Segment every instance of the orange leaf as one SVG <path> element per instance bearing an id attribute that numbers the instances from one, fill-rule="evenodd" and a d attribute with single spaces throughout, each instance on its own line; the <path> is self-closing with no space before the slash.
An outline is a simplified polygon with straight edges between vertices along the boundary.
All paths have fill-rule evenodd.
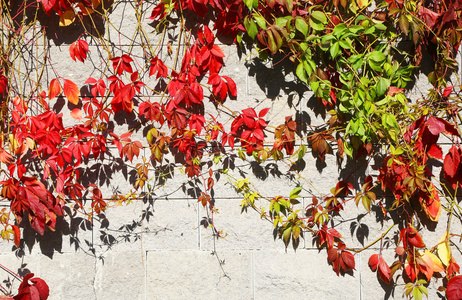
<path id="1" fill-rule="evenodd" d="M 59 26 L 67 26 L 71 24 L 75 21 L 75 14 L 73 10 L 66 10 L 60 17 Z"/>
<path id="2" fill-rule="evenodd" d="M 50 80 L 50 85 L 49 89 L 48 94 L 49 99 L 53 99 L 54 98 L 59 94 L 61 93 L 61 86 L 59 82 L 58 78 L 57 78 Z"/>
<path id="3" fill-rule="evenodd" d="M 72 110 L 70 114 L 74 119 L 81 120 L 83 118 L 82 111 L 81 109 L 77 108 L 76 108 Z"/>
<path id="4" fill-rule="evenodd" d="M 73 82 L 71 80 L 63 79 L 64 80 L 64 84 L 63 91 L 65 95 L 71 103 L 77 105 L 79 102 L 79 89 L 77 85 Z"/>
<path id="5" fill-rule="evenodd" d="M 14 234 L 14 242 L 17 247 L 21 246 L 20 245 L 20 241 L 21 235 L 19 227 L 15 225 L 12 225 Z"/>

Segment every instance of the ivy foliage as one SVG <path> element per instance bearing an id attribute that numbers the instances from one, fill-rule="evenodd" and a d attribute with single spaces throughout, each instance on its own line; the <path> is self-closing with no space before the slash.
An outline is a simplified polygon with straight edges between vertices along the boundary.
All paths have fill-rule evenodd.
<path id="1" fill-rule="evenodd" d="M 299 247 L 302 238 L 312 238 L 320 249 L 325 249 L 329 263 L 338 275 L 356 269 L 355 255 L 375 245 L 381 248 L 369 258 L 369 265 L 384 283 L 391 284 L 404 279 L 406 296 L 421 300 L 432 280 L 441 281 L 441 292 L 448 286 L 447 299 L 458 299 L 459 266 L 454 253 L 460 233 L 453 229 L 462 220 L 457 191 L 462 185 L 461 109 L 460 86 L 454 78 L 458 65 L 456 59 L 462 36 L 462 3 L 458 0 L 433 1 L 297 0 L 160 0 L 147 10 L 148 1 L 134 2 L 143 56 L 139 59 L 129 51 L 114 52 L 97 22 L 111 24 L 110 12 L 117 2 L 77 0 L 6 1 L 2 10 L 3 26 L 0 79 L 1 113 L 0 161 L 2 165 L 1 195 L 11 208 L 1 210 L 2 238 L 14 240 L 16 247 L 23 246 L 20 227 L 30 226 L 40 234 L 56 228 L 57 220 L 71 210 L 89 216 L 102 215 L 111 204 L 118 205 L 154 196 L 156 179 L 166 180 L 180 170 L 197 184 L 202 183 L 195 196 L 206 211 L 205 223 L 217 238 L 225 235 L 212 220 L 218 210 L 213 199 L 215 181 L 237 158 L 262 164 L 272 161 L 290 164 L 291 172 L 303 179 L 294 166 L 311 153 L 324 163 L 326 155 L 336 154 L 338 163 L 359 160 L 378 165 L 378 176 L 360 173 L 359 190 L 348 177 L 338 182 L 329 195 L 315 195 L 301 208 L 298 198 L 307 196 L 303 185 L 297 184 L 289 195 L 262 195 L 248 179 L 228 176 L 242 197 L 241 210 L 256 210 L 261 218 L 269 220 L 286 246 Z M 269 127 L 268 108 L 246 107 L 237 113 L 226 106 L 230 99 L 239 99 L 237 84 L 223 72 L 225 54 L 217 38 L 226 38 L 234 43 L 236 51 L 256 53 L 259 60 L 285 59 L 299 82 L 311 91 L 329 117 L 323 125 L 300 131 L 304 124 L 295 116 L 286 116 L 282 124 Z M 69 46 L 69 61 L 75 63 L 88 63 L 90 48 L 86 38 L 96 46 L 106 65 L 100 77 L 89 77 L 84 84 L 90 95 L 82 96 L 79 85 L 58 73 L 45 84 L 24 74 L 17 66 L 18 49 L 28 44 L 27 35 L 36 27 L 46 31 L 45 23 L 55 21 L 56 27 L 82 26 L 82 32 Z M 117 148 L 121 160 L 129 165 L 138 157 L 141 161 L 134 166 L 135 184 L 128 194 L 103 195 L 101 186 L 84 181 L 81 175 L 91 161 L 101 161 L 110 154 L 110 146 Z M 335 227 L 347 207 L 354 204 L 383 220 L 392 220 L 393 224 L 368 245 L 360 249 L 348 247 L 342 235 Z M 430 224 L 438 223 L 442 214 L 449 216 L 445 233 L 436 245 L 425 245 L 423 236 Z M 133 128 L 122 133 L 112 124 L 121 114 L 132 117 L 145 134 L 143 142 L 132 138 Z M 431 88 L 422 98 L 410 100 L 408 91 L 418 75 L 425 71 Z M 387 262 L 382 254 L 383 241 L 396 225 L 395 262 Z M 62 114 L 51 105 L 58 96 L 67 98 L 75 124 L 65 124 Z M 157 45 L 151 44 L 143 26 L 152 26 L 161 38 Z M 171 41 L 163 43 L 169 27 L 178 29 L 179 35 Z M 207 109 L 207 101 L 221 112 L 228 112 L 229 120 Z M 437 161 L 442 165 L 440 174 L 433 174 L 431 166 Z M 26 93 L 19 82 L 30 81 L 32 89 Z M 20 295 L 25 294 L 36 286 L 23 285 Z M 449 151 L 440 145 L 443 138 L 450 142 Z M 36 57 L 45 65 L 49 57 Z M 424 62 L 431 70 L 422 69 Z"/>

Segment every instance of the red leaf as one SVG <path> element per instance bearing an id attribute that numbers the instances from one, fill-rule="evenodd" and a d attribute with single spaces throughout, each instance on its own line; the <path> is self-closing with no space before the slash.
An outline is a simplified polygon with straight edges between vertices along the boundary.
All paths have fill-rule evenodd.
<path id="1" fill-rule="evenodd" d="M 424 248 L 425 246 L 425 245 L 420 234 L 417 232 L 413 233 L 409 233 L 408 236 L 408 241 L 414 246 L 418 248 Z"/>
<path id="2" fill-rule="evenodd" d="M 333 248 L 329 248 L 328 251 L 328 260 L 333 263 L 334 262 L 338 259 L 338 253 L 337 249 Z"/>
<path id="3" fill-rule="evenodd" d="M 347 267 L 350 269 L 355 269 L 355 262 L 354 255 L 351 253 L 347 251 L 342 251 L 341 254 L 341 258 L 345 265 Z"/>
<path id="4" fill-rule="evenodd" d="M 42 279 L 38 278 L 31 278 L 35 275 L 32 273 L 28 273 L 24 278 L 18 289 L 18 295 L 13 298 L 16 300 L 46 300 L 49 295 L 49 288 L 47 284 Z M 32 284 L 29 283 L 29 279 Z"/>
<path id="5" fill-rule="evenodd" d="M 263 109 L 260 111 L 258 116 L 261 118 L 262 118 L 267 114 L 270 109 L 271 108 L 266 108 L 264 109 Z"/>
<path id="6" fill-rule="evenodd" d="M 425 246 L 422 239 L 420 234 L 418 233 L 416 229 L 412 228 L 404 228 L 400 230 L 400 241 L 403 240 L 403 245 L 406 250 L 408 247 L 408 243 L 409 243 L 413 246 L 419 248 L 424 248 Z"/>
<path id="7" fill-rule="evenodd" d="M 242 112 L 244 115 L 249 117 L 256 118 L 257 116 L 255 110 L 252 108 L 245 108 L 247 109 L 243 109 Z"/>
<path id="8" fill-rule="evenodd" d="M 437 135 L 445 130 L 445 126 L 444 122 L 442 122 L 440 118 L 435 117 L 431 117 L 427 120 L 426 125 L 429 130 L 433 135 Z"/>
<path id="9" fill-rule="evenodd" d="M 49 294 L 49 288 L 45 281 L 43 279 L 36 277 L 29 280 L 34 284 L 38 291 L 40 295 L 40 300 L 45 300 L 48 298 Z"/>
<path id="10" fill-rule="evenodd" d="M 226 76 L 222 76 L 222 78 L 225 78 L 227 82 L 231 96 L 233 97 L 237 97 L 237 88 L 235 83 L 230 77 Z"/>
<path id="11" fill-rule="evenodd" d="M 374 271 L 377 269 L 379 261 L 379 255 L 377 254 L 373 254 L 369 259 L 369 264 L 370 268 Z"/>
<path id="12" fill-rule="evenodd" d="M 458 300 L 462 299 L 462 275 L 459 275 L 454 277 L 448 282 L 446 291 L 447 299 L 450 300 Z"/>
<path id="13" fill-rule="evenodd" d="M 425 6 L 421 6 L 420 9 L 419 13 L 422 18 L 423 16 L 423 18 L 425 22 L 428 26 L 430 28 L 432 28 L 435 24 L 440 14 L 436 13 L 429 9 L 424 7 Z"/>
<path id="14" fill-rule="evenodd" d="M 56 0 L 40 0 L 40 1 L 42 4 L 45 12 L 49 15 L 54 6 L 56 2 Z"/>
<path id="15" fill-rule="evenodd" d="M 63 79 L 64 80 L 64 84 L 63 91 L 65 95 L 71 103 L 77 105 L 79 102 L 79 89 L 77 85 L 73 82 L 71 80 Z"/>
<path id="16" fill-rule="evenodd" d="M 69 50 L 71 58 L 75 61 L 77 59 L 82 62 L 84 62 L 87 57 L 87 52 L 89 51 L 89 47 L 87 42 L 83 40 L 77 40 L 70 45 Z"/>
<path id="17" fill-rule="evenodd" d="M 455 86 L 448 86 L 450 87 L 446 87 L 444 90 L 442 95 L 445 97 L 448 97 L 452 91 L 454 87 Z"/>
<path id="18" fill-rule="evenodd" d="M 213 45 L 212 49 L 211 50 L 212 55 L 219 57 L 225 57 L 223 50 L 217 45 Z"/>
<path id="19" fill-rule="evenodd" d="M 380 257 L 378 265 L 378 271 L 381 278 L 384 282 L 389 283 L 390 279 L 390 275 L 391 271 L 390 267 L 389 267 L 383 258 L 384 257 Z"/>
<path id="20" fill-rule="evenodd" d="M 458 168 L 460 164 L 460 157 L 459 148 L 455 146 L 454 146 L 450 148 L 450 149 L 444 160 L 444 164 L 443 168 L 447 176 L 454 177 L 457 172 Z"/>
<path id="21" fill-rule="evenodd" d="M 443 158 L 443 154 L 442 150 L 440 146 L 436 144 L 432 144 L 430 148 L 427 152 L 428 156 L 432 158 L 438 159 L 442 159 Z"/>
<path id="22" fill-rule="evenodd" d="M 58 78 L 55 78 L 50 81 L 50 85 L 48 95 L 49 99 L 53 99 L 55 97 L 59 94 L 61 93 L 61 86 L 59 82 Z"/>
<path id="23" fill-rule="evenodd" d="M 440 201 L 438 193 L 435 187 L 431 182 L 429 187 L 430 193 L 427 191 L 428 192 L 421 191 L 419 194 L 419 200 L 424 211 L 427 215 L 432 221 L 438 221 L 439 217 L 441 213 L 441 201 Z"/>

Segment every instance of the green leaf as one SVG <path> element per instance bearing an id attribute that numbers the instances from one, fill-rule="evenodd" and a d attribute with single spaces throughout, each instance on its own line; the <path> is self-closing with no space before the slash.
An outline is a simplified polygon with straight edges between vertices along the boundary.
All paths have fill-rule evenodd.
<path id="1" fill-rule="evenodd" d="M 244 0 L 244 4 L 248 7 L 249 10 L 253 10 L 251 9 L 254 8 L 254 2 L 256 1 L 252 0 Z M 258 0 L 257 1 L 257 8 L 258 6 Z"/>
<path id="2" fill-rule="evenodd" d="M 300 17 L 296 17 L 295 22 L 295 26 L 297 30 L 298 30 L 306 37 L 308 33 L 308 25 L 305 20 L 304 18 Z"/>
<path id="3" fill-rule="evenodd" d="M 278 214 L 280 213 L 280 204 L 277 202 L 275 202 L 273 206 L 274 213 L 275 211 L 277 215 Z"/>
<path id="4" fill-rule="evenodd" d="M 298 152 L 298 158 L 299 160 L 303 158 L 303 157 L 306 153 L 307 151 L 307 147 L 305 145 L 301 145 Z"/>
<path id="5" fill-rule="evenodd" d="M 386 128 L 390 128 L 388 127 L 394 128 L 398 130 L 399 130 L 399 127 L 394 115 L 387 113 L 382 116 L 382 125 Z"/>
<path id="6" fill-rule="evenodd" d="M 308 76 L 311 76 L 312 73 L 315 72 L 316 68 L 316 65 L 314 61 L 310 59 L 307 58 L 304 62 L 304 65 L 306 72 L 307 70 Z"/>
<path id="7" fill-rule="evenodd" d="M 313 92 L 316 93 L 319 87 L 320 83 L 319 81 L 310 81 L 310 86 Z"/>
<path id="8" fill-rule="evenodd" d="M 311 14 L 311 18 L 309 19 L 314 19 L 318 21 L 323 24 L 327 24 L 327 18 L 325 14 L 323 12 L 319 11 L 313 11 Z"/>
<path id="9" fill-rule="evenodd" d="M 365 35 L 372 34 L 374 34 L 375 30 L 375 27 L 373 26 L 366 28 L 364 32 Z"/>
<path id="10" fill-rule="evenodd" d="M 304 64 L 302 61 L 297 67 L 296 70 L 296 74 L 298 78 L 302 81 L 306 83 L 308 83 L 308 79 L 307 75 L 305 71 Z"/>
<path id="11" fill-rule="evenodd" d="M 350 143 L 344 143 L 344 150 L 345 154 L 349 156 L 351 159 L 353 156 L 353 149 Z"/>
<path id="12" fill-rule="evenodd" d="M 364 31 L 364 27 L 363 27 L 359 25 L 354 25 L 349 27 L 350 32 L 354 33 L 358 33 L 359 32 Z M 335 27 L 334 30 L 335 32 Z M 342 22 L 341 24 L 343 24 Z"/>
<path id="13" fill-rule="evenodd" d="M 340 41 L 339 42 L 340 46 L 344 49 L 350 49 L 352 48 L 350 42 L 349 44 L 348 40 L 342 40 Z"/>
<path id="14" fill-rule="evenodd" d="M 329 44 L 330 41 L 335 40 L 336 40 L 336 37 L 332 34 L 327 34 L 321 38 L 323 39 L 321 40 L 322 44 Z"/>
<path id="15" fill-rule="evenodd" d="M 241 42 L 242 44 L 242 39 L 243 33 L 242 31 L 239 31 L 236 37 L 236 40 L 240 46 Z"/>
<path id="16" fill-rule="evenodd" d="M 419 285 L 418 287 L 420 291 L 420 292 L 424 294 L 428 297 L 428 289 L 424 286 L 423 285 Z"/>
<path id="17" fill-rule="evenodd" d="M 333 44 L 330 48 L 330 53 L 332 58 L 334 59 L 340 54 L 339 43 L 339 42 L 337 42 Z"/>
<path id="18" fill-rule="evenodd" d="M 384 24 L 380 23 L 378 23 L 374 25 L 374 27 L 382 31 L 385 31 L 387 28 Z"/>
<path id="19" fill-rule="evenodd" d="M 286 246 L 286 248 L 289 243 L 292 230 L 292 227 L 289 227 L 285 229 L 283 233 L 283 240 Z"/>
<path id="20" fill-rule="evenodd" d="M 358 70 L 363 64 L 364 63 L 363 54 L 359 54 L 357 55 L 353 55 L 349 57 L 348 61 L 352 66 L 354 70 Z"/>
<path id="21" fill-rule="evenodd" d="M 421 291 L 417 288 L 414 288 L 412 293 L 415 300 L 422 300 L 423 296 Z"/>
<path id="22" fill-rule="evenodd" d="M 365 195 L 365 196 L 362 197 L 362 203 L 365 209 L 369 212 L 371 211 L 371 199 Z"/>
<path id="23" fill-rule="evenodd" d="M 268 41 L 268 47 L 272 54 L 275 54 L 278 50 L 278 48 L 275 39 L 271 30 L 269 30 L 265 33 L 267 33 Z"/>
<path id="24" fill-rule="evenodd" d="M 390 80 L 386 78 L 382 77 L 381 77 L 378 82 L 377 85 L 377 96 L 380 97 L 384 95 L 390 86 Z"/>
<path id="25" fill-rule="evenodd" d="M 302 188 L 303 187 L 299 186 L 295 188 L 290 192 L 289 198 L 291 199 L 295 199 L 299 197 L 299 193 L 301 192 Z"/>
<path id="26" fill-rule="evenodd" d="M 379 51 L 374 51 L 370 53 L 368 57 L 369 57 L 369 59 L 377 63 L 379 63 L 383 62 L 386 58 L 385 54 Z"/>
<path id="27" fill-rule="evenodd" d="M 287 22 L 293 19 L 292 18 L 291 16 L 286 16 L 288 17 L 280 17 L 276 19 L 276 25 L 283 28 L 286 27 Z"/>
<path id="28" fill-rule="evenodd" d="M 325 27 L 322 23 L 318 23 L 320 22 L 312 19 L 309 19 L 310 26 L 314 29 L 318 31 L 322 31 L 326 28 Z"/>
<path id="29" fill-rule="evenodd" d="M 260 15 L 254 13 L 253 16 L 254 19 L 260 28 L 265 29 L 266 29 L 266 20 Z"/>
<path id="30" fill-rule="evenodd" d="M 247 16 L 244 21 L 244 26 L 248 35 L 254 40 L 258 32 L 258 29 L 256 23 L 251 19 Z"/>
<path id="31" fill-rule="evenodd" d="M 345 23 L 340 23 L 334 27 L 333 32 L 333 33 L 338 40 L 347 30 L 347 27 Z M 360 26 L 359 26 L 359 27 L 363 28 Z"/>

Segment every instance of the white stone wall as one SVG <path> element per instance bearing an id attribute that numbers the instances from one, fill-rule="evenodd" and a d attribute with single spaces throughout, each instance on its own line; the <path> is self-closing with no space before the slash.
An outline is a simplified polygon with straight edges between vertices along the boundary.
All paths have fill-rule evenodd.
<path id="1" fill-rule="evenodd" d="M 56 232 L 47 231 L 43 237 L 30 232 L 24 232 L 25 242 L 23 249 L 16 249 L 12 243 L 1 242 L 0 263 L 22 274 L 30 270 L 47 282 L 50 288 L 50 299 L 283 299 L 403 299 L 403 285 L 393 290 L 381 283 L 368 266 L 369 256 L 379 251 L 380 243 L 356 255 L 356 271 L 337 276 L 328 263 L 326 251 L 317 249 L 308 234 L 296 252 L 290 246 L 286 251 L 282 241 L 274 238 L 272 224 L 259 218 L 258 213 L 251 211 L 241 213 L 240 203 L 241 199 L 223 173 L 214 188 L 214 199 L 219 212 L 214 219 L 217 228 L 227 234 L 225 239 L 216 239 L 211 229 L 203 226 L 204 210 L 187 191 L 191 186 L 186 177 L 176 172 L 174 178 L 167 181 L 164 186 L 156 186 L 155 196 L 149 199 L 135 201 L 130 205 L 108 209 L 105 219 L 86 220 L 84 216 L 71 216 L 68 226 L 63 223 Z M 238 87 L 238 98 L 234 101 L 227 101 L 226 105 L 236 111 L 251 106 L 260 109 L 271 106 L 269 117 L 272 125 L 281 124 L 285 116 L 305 111 L 304 121 L 314 126 L 325 121 L 322 115 L 311 112 L 310 94 L 295 82 L 293 75 L 283 75 L 281 67 L 245 59 L 246 55 L 238 56 L 234 45 L 223 45 L 226 56 L 222 74 L 234 79 Z M 308 183 L 287 176 L 287 165 L 278 164 L 279 175 L 254 173 L 247 163 L 237 159 L 236 168 L 232 173 L 238 176 L 241 169 L 263 195 L 287 195 L 299 181 L 305 188 L 300 208 L 311 199 L 311 195 L 326 195 L 337 182 L 356 168 L 361 168 L 361 161 L 339 167 L 334 156 L 328 155 L 324 166 L 308 153 L 301 175 L 312 182 L 315 190 Z M 46 40 L 45 48 L 53 66 L 62 77 L 72 80 L 81 86 L 89 76 L 99 78 L 105 67 L 103 60 L 108 56 L 97 48 L 92 38 L 84 36 L 90 45 L 90 58 L 84 63 L 70 61 L 68 49 L 74 25 L 62 29 L 58 37 Z M 136 34 L 134 47 L 130 47 L 130 37 L 137 31 L 133 2 L 121 1 L 116 4 L 110 17 L 116 28 L 106 26 L 105 33 L 112 49 L 117 55 L 128 51 L 137 57 L 137 63 L 143 63 L 143 52 L 139 42 L 140 36 Z M 368 214 L 350 202 L 346 207 L 343 221 L 337 228 L 343 235 L 348 246 L 358 249 L 376 239 L 390 226 L 391 222 L 376 223 L 374 213 Z M 127 171 L 116 167 L 112 174 L 101 173 L 97 177 L 103 181 L 105 196 L 116 190 L 127 193 L 133 182 Z M 427 90 L 426 79 L 421 77 L 413 93 L 418 97 Z M 443 231 L 437 227 L 431 242 L 424 237 L 424 242 L 431 244 L 438 240 Z M 56 76 L 48 64 L 42 83 Z M 145 18 L 151 14 L 152 6 L 148 5 L 142 18 L 146 29 L 149 23 Z M 394 256 L 392 247 L 384 253 L 390 264 Z M 140 130 L 133 135 L 140 140 L 146 140 Z M 157 37 L 148 31 L 148 37 L 154 42 Z M 272 161 L 262 165 L 273 168 Z M 153 79 L 146 79 L 146 83 L 154 84 Z M 377 172 L 368 168 L 366 174 Z M 19 283 L 13 281 L 13 291 Z M 393 237 L 397 228 L 387 236 Z M 66 104 L 62 110 L 66 116 Z M 1 273 L 5 280 L 9 275 Z M 150 218 L 141 218 L 148 213 Z"/>

